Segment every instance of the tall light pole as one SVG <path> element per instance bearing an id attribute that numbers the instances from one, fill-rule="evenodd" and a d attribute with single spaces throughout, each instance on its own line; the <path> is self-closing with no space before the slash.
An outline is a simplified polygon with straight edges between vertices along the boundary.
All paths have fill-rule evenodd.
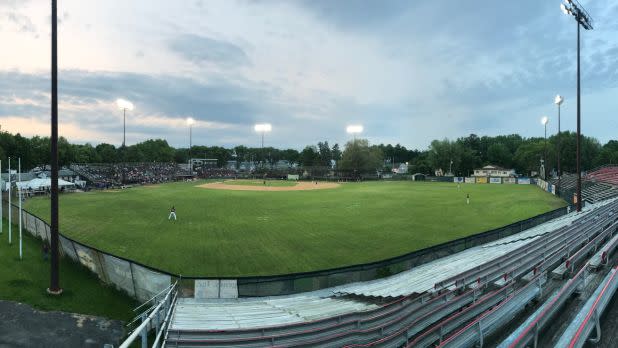
<path id="1" fill-rule="evenodd" d="M 261 153 L 263 156 L 264 140 L 264 136 L 266 132 L 271 132 L 272 128 L 271 124 L 265 123 L 263 124 L 255 124 L 254 126 L 254 130 L 259 133 L 261 133 Z M 262 162 L 262 166 L 263 168 L 263 164 Z"/>
<path id="2" fill-rule="evenodd" d="M 587 30 L 592 30 L 592 19 L 585 9 L 579 4 L 577 0 L 566 0 L 566 3 L 561 3 L 560 7 L 565 14 L 573 16 L 577 23 L 577 135 L 576 158 L 577 182 L 576 194 L 577 196 L 576 208 L 579 213 L 582 207 L 581 180 L 581 106 L 580 83 L 580 26 Z"/>
<path id="3" fill-rule="evenodd" d="M 541 120 L 542 125 L 543 123 L 544 129 L 544 145 L 543 164 L 543 179 L 547 180 L 547 171 L 546 166 L 547 160 L 547 124 L 549 120 L 547 116 L 543 116 Z"/>
<path id="4" fill-rule="evenodd" d="M 192 127 L 195 122 L 196 121 L 192 118 L 190 116 L 187 120 L 187 124 L 189 127 L 189 168 L 192 174 L 192 163 L 191 159 L 192 153 Z"/>
<path id="5" fill-rule="evenodd" d="M 356 134 L 359 134 L 363 132 L 364 128 L 362 125 L 350 125 L 346 127 L 346 132 L 349 134 L 353 134 L 354 140 L 355 142 L 356 140 Z"/>
<path id="6" fill-rule="evenodd" d="M 556 95 L 554 102 L 557 105 L 558 109 L 558 128 L 557 151 L 557 161 L 558 183 L 558 187 L 560 190 L 561 184 L 561 162 L 560 157 L 561 153 L 561 140 L 560 113 L 560 109 L 562 102 L 563 104 L 564 99 L 561 95 Z"/>
<path id="7" fill-rule="evenodd" d="M 19 184 L 18 188 L 17 186 L 18 191 L 19 207 L 19 241 L 19 257 L 21 261 L 23 253 L 22 250 L 22 193 L 21 172 L 21 158 L 22 157 L 18 158 L 18 177 L 17 181 Z"/>
<path id="8" fill-rule="evenodd" d="M 119 98 L 116 102 L 119 109 L 123 110 L 123 138 L 122 147 L 126 147 L 126 112 L 127 110 L 131 111 L 134 109 L 134 105 L 129 101 L 124 99 Z"/>
<path id="9" fill-rule="evenodd" d="M 50 285 L 46 292 L 55 295 L 59 295 L 63 292 L 59 284 L 59 219 L 58 190 L 58 104 L 57 75 L 58 71 L 57 50 L 57 0 L 52 0 L 51 17 L 51 140 L 51 147 L 50 151 L 51 165 L 51 215 L 50 238 L 51 259 L 50 266 Z"/>

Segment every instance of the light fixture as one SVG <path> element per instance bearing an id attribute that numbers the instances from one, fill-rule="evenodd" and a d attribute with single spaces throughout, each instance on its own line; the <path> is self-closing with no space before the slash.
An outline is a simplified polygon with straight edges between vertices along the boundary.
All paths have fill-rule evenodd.
<path id="1" fill-rule="evenodd" d="M 562 96 L 558 95 L 556 95 L 554 102 L 557 105 L 561 105 L 564 100 L 564 98 Z"/>
<path id="2" fill-rule="evenodd" d="M 116 100 L 116 101 L 118 108 L 122 110 L 127 110 L 131 111 L 134 109 L 134 105 L 130 101 L 123 99 L 120 98 Z"/>
<path id="3" fill-rule="evenodd" d="M 362 125 L 350 125 L 346 127 L 346 132 L 352 134 L 362 133 L 364 129 Z"/>
<path id="4" fill-rule="evenodd" d="M 272 130 L 272 128 L 271 124 L 265 123 L 263 124 L 257 124 L 254 126 L 254 130 L 257 132 L 268 132 Z"/>
<path id="5" fill-rule="evenodd" d="M 549 120 L 547 116 L 543 116 L 541 120 L 541 124 L 545 125 L 547 124 Z"/>

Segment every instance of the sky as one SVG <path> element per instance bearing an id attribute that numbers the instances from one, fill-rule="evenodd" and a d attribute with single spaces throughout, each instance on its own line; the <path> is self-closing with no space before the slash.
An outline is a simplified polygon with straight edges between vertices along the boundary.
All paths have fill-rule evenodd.
<path id="1" fill-rule="evenodd" d="M 174 147 L 187 147 L 189 142 L 188 116 L 197 121 L 193 128 L 193 145 L 260 146 L 261 137 L 252 130 L 255 123 L 271 123 L 272 131 L 265 136 L 265 146 L 296 149 L 325 140 L 332 144 L 351 140 L 345 129 L 348 124 L 364 124 L 363 136 L 373 143 L 398 143 L 410 148 L 426 149 L 432 139 L 455 138 L 473 133 L 479 135 L 520 134 L 527 137 L 543 136 L 542 115 L 549 116 L 548 134 L 557 132 L 557 107 L 553 103 L 556 93 L 564 96 L 561 112 L 561 130 L 576 130 L 576 20 L 560 12 L 560 1 L 426 0 L 336 0 L 178 0 L 87 1 L 59 0 L 59 133 L 73 142 L 122 144 L 123 114 L 114 103 L 118 97 L 132 101 L 136 109 L 127 113 L 127 145 L 153 138 L 164 138 Z M 50 2 L 41 0 L 0 0 L 0 129 L 28 136 L 50 134 Z M 594 20 L 592 31 L 582 31 L 582 132 L 603 142 L 617 138 L 618 114 L 618 2 L 607 0 L 581 1 Z"/>

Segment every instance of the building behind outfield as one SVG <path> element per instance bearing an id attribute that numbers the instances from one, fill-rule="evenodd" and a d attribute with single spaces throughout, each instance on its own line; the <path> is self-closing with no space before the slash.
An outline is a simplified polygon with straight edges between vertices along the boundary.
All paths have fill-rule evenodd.
<path id="1" fill-rule="evenodd" d="M 475 169 L 473 176 L 478 177 L 515 177 L 516 173 L 514 169 L 507 169 L 497 166 L 491 165 L 487 165 L 480 169 Z"/>

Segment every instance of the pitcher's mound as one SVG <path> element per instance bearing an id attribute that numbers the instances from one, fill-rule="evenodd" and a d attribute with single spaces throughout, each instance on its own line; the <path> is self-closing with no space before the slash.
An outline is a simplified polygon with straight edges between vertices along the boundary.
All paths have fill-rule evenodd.
<path id="1" fill-rule="evenodd" d="M 230 190 L 253 191 L 298 191 L 305 190 L 332 189 L 341 185 L 337 183 L 321 182 L 316 183 L 314 182 L 298 182 L 293 186 L 269 186 L 269 181 L 266 181 L 266 185 L 261 185 L 251 184 L 245 185 L 241 184 L 240 180 L 232 184 L 227 184 L 224 182 L 216 182 L 199 185 L 196 187 L 211 189 Z"/>

